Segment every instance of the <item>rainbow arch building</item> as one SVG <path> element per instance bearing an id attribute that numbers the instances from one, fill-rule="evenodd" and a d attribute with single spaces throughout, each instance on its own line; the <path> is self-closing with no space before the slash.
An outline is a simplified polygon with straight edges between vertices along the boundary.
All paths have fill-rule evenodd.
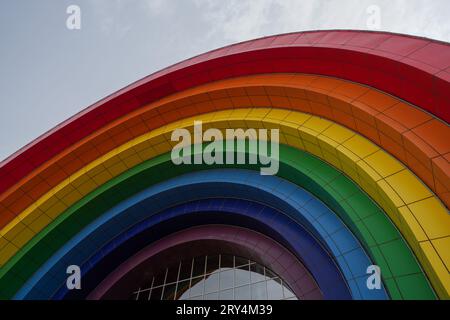
<path id="1" fill-rule="evenodd" d="M 450 295 L 450 178 L 450 44 L 427 39 L 380 32 L 346 31 L 315 31 L 277 35 L 240 43 L 206 53 L 159 71 L 109 96 L 62 123 L 0 163 L 0 299 L 80 299 L 125 298 L 135 289 L 143 274 L 196 255 L 227 254 L 246 258 L 266 267 L 278 275 L 298 299 L 449 299 Z M 192 130 L 194 120 L 202 120 L 204 128 L 278 128 L 280 132 L 280 169 L 276 176 L 261 176 L 257 165 L 174 165 L 171 160 L 171 132 L 178 127 Z M 82 290 L 67 290 L 67 265 L 79 265 L 82 275 Z M 368 289 L 366 268 L 371 265 L 380 266 L 382 285 L 380 289 Z M 181 285 L 177 285 L 170 297 L 178 298 Z"/>

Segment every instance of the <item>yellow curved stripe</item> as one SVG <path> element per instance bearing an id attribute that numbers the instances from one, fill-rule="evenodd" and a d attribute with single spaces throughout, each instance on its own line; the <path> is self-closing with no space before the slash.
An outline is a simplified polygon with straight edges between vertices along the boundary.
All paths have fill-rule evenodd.
<path id="1" fill-rule="evenodd" d="M 249 108 L 208 113 L 181 120 L 170 124 L 136 138 L 100 157 L 59 184 L 29 207 L 0 231 L 5 245 L 0 245 L 0 266 L 11 257 L 28 241 L 67 208 L 105 182 L 140 163 L 170 150 L 177 143 L 170 141 L 172 130 L 179 128 L 186 128 L 192 131 L 194 120 L 203 121 L 204 130 L 212 127 L 221 129 L 234 128 L 280 128 L 280 142 L 309 152 L 331 164 L 349 176 L 365 190 L 386 212 L 412 248 L 439 296 L 450 297 L 450 278 L 449 274 L 450 258 L 446 249 L 450 246 L 450 216 L 440 200 L 412 173 L 401 163 L 367 139 L 342 126 L 319 117 L 294 111 L 278 109 Z"/>

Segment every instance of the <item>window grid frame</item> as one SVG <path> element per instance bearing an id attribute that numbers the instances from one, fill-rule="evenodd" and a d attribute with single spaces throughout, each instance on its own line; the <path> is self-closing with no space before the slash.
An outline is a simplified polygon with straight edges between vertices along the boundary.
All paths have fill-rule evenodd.
<path id="1" fill-rule="evenodd" d="M 272 281 L 276 281 L 281 287 L 281 300 L 298 300 L 293 291 L 281 277 L 267 267 L 247 258 L 226 254 L 220 254 L 216 255 L 211 255 L 199 256 L 184 260 L 178 262 L 176 281 L 167 282 L 167 277 L 169 270 L 169 266 L 164 269 L 164 278 L 163 283 L 154 287 L 155 279 L 158 275 L 152 276 L 151 286 L 144 289 L 140 287 L 131 294 L 137 300 L 141 300 L 142 294 L 148 292 L 147 300 L 152 300 L 152 293 L 154 289 L 161 289 L 161 295 L 158 300 L 164 300 L 166 287 L 175 285 L 173 300 L 204 300 L 207 295 L 217 294 L 217 299 L 220 300 L 221 293 L 231 290 L 232 296 L 231 300 L 235 300 L 236 296 L 236 289 L 247 287 L 249 288 L 249 300 L 269 300 L 269 289 L 268 284 Z M 255 299 L 253 295 L 253 286 L 261 283 L 265 283 L 265 299 Z M 232 271 L 233 275 L 232 284 L 230 287 L 221 287 L 221 276 L 224 271 Z M 206 281 L 210 275 L 217 275 L 217 290 L 206 292 Z M 249 283 L 237 283 L 236 274 L 236 270 L 243 270 L 249 274 Z M 193 277 L 196 259 L 203 259 L 203 271 L 201 275 Z M 182 264 L 190 261 L 190 269 L 189 278 L 180 279 Z M 218 257 L 218 266 L 215 270 L 208 272 L 208 257 Z M 189 281 L 189 288 L 180 295 L 178 294 L 179 283 Z M 228 266 L 222 266 L 223 256 L 232 256 L 232 267 Z M 199 283 L 201 287 L 198 294 L 191 296 L 191 289 Z M 252 278 L 253 273 L 262 275 L 263 279 L 253 282 Z M 252 271 L 251 266 L 259 266 L 263 272 Z M 236 262 L 236 258 L 247 260 L 244 264 Z M 201 279 L 201 280 L 193 285 L 193 281 Z M 247 270 L 243 269 L 244 266 Z"/>

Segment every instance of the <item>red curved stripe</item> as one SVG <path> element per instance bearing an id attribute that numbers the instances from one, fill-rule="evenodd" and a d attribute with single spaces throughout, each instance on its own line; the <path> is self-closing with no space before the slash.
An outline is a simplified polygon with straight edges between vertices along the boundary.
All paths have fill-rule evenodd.
<path id="1" fill-rule="evenodd" d="M 314 31 L 273 36 L 240 43 L 212 51 L 187 60 L 162 70 L 138 81 L 87 108 L 51 130 L 14 154 L 0 164 L 0 193 L 6 190 L 37 167 L 66 148 L 110 122 L 146 104 L 168 95 L 199 85 L 226 78 L 263 73 L 292 72 L 317 74 L 336 77 L 368 85 L 401 98 L 431 113 L 449 123 L 450 117 L 450 44 L 423 38 L 387 33 L 360 31 Z"/>

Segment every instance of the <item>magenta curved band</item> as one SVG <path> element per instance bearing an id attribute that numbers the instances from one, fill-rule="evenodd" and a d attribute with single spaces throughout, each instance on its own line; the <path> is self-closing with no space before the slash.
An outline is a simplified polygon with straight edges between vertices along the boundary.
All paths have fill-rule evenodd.
<path id="1" fill-rule="evenodd" d="M 257 232 L 245 228 L 232 226 L 218 225 L 207 225 L 187 229 L 168 236 L 146 247 L 123 263 L 99 284 L 88 296 L 88 300 L 96 300 L 100 299 L 123 277 L 131 271 L 149 259 L 162 252 L 180 245 L 199 240 L 219 240 L 225 242 L 229 248 L 233 248 L 233 254 L 246 256 L 266 266 L 279 275 L 290 287 L 299 299 L 323 299 L 323 296 L 317 284 L 309 272 L 299 260 L 289 251 L 273 240 Z"/>

